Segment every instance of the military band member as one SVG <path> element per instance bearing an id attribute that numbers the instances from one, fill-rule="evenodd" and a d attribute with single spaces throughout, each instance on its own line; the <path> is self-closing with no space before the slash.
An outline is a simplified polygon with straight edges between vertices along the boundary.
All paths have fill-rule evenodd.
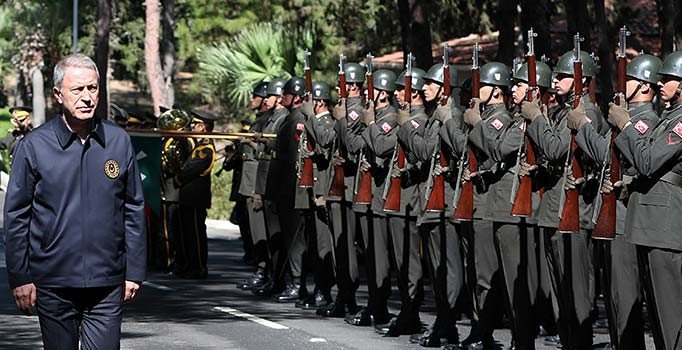
<path id="1" fill-rule="evenodd" d="M 206 224 L 207 211 L 211 206 L 211 176 L 216 157 L 215 147 L 212 140 L 207 138 L 195 138 L 194 147 L 189 158 L 182 167 L 180 173 L 176 175 L 175 180 L 179 187 L 181 237 L 187 260 L 187 265 L 180 277 L 187 278 L 206 278 L 208 273 L 207 261 L 208 255 Z M 210 133 L 213 129 L 217 117 L 207 112 L 191 109 L 192 120 L 190 124 L 192 132 L 199 133 Z"/>
<path id="2" fill-rule="evenodd" d="M 22 106 L 16 106 L 9 109 L 11 115 L 10 120 L 14 129 L 10 129 L 5 137 L 0 140 L 0 150 L 6 150 L 9 157 L 10 163 L 16 146 L 21 139 L 29 132 L 33 129 L 31 114 L 33 108 Z"/>
<path id="3" fill-rule="evenodd" d="M 642 282 L 644 286 L 654 342 L 657 349 L 679 349 L 682 343 L 682 289 L 680 285 L 682 278 L 682 246 L 679 233 L 680 221 L 679 209 L 682 205 L 682 167 L 680 162 L 682 151 L 682 51 L 675 51 L 667 56 L 658 72 L 660 97 L 667 106 L 648 137 L 642 137 L 643 124 L 634 121 L 632 112 L 628 113 L 625 108 L 612 104 L 609 110 L 609 120 L 621 130 L 621 134 L 616 138 L 615 143 L 625 158 L 640 174 L 632 191 L 629 201 L 625 225 L 625 234 L 628 241 L 636 245 Z"/>
<path id="4" fill-rule="evenodd" d="M 558 300 L 559 308 L 558 322 L 562 346 L 567 349 L 584 349 L 592 346 L 592 324 L 590 315 L 594 291 L 594 276 L 589 245 L 591 228 L 592 203 L 597 193 L 598 168 L 593 161 L 577 152 L 576 156 L 586 177 L 578 179 L 569 176 L 566 183 L 567 189 L 582 185 L 580 189 L 580 232 L 561 233 L 557 230 L 559 222 L 559 199 L 561 198 L 563 169 L 570 145 L 570 130 L 567 126 L 567 117 L 569 113 L 579 113 L 585 115 L 592 123 L 596 130 L 603 135 L 608 131 L 608 127 L 599 110 L 589 99 L 586 87 L 580 96 L 573 96 L 573 50 L 562 55 L 554 70 L 554 83 L 558 94 L 564 103 L 556 112 L 556 116 L 551 116 L 547 119 L 542 116 L 538 103 L 522 103 L 522 115 L 529 120 L 528 134 L 546 158 L 548 169 L 548 176 L 538 211 L 538 225 L 544 228 L 548 261 L 552 275 L 553 288 Z M 591 56 L 581 51 L 584 86 L 588 87 L 595 70 L 595 63 Z M 580 99 L 580 107 L 575 111 L 572 106 L 574 99 Z M 554 120 L 554 124 L 549 124 L 548 120 Z"/>

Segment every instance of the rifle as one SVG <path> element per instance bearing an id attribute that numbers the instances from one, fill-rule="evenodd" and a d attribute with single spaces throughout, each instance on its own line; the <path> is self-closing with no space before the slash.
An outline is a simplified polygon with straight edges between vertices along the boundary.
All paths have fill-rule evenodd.
<path id="1" fill-rule="evenodd" d="M 357 163 L 358 165 L 355 180 L 355 204 L 370 204 L 372 200 L 372 177 L 370 171 L 361 171 L 360 166 L 361 162 L 366 161 L 365 151 L 363 146 L 357 158 Z M 372 62 L 373 56 L 368 52 L 366 61 L 367 67 L 366 77 L 367 83 L 367 95 L 368 101 L 374 101 L 373 67 Z"/>
<path id="2" fill-rule="evenodd" d="M 301 137 L 299 139 L 298 157 L 296 165 L 297 171 L 297 177 L 299 181 L 298 187 L 307 188 L 313 187 L 314 179 L 313 159 L 309 156 L 304 158 L 304 152 L 310 155 L 315 151 L 308 139 L 306 130 L 303 130 Z M 312 83 L 312 76 L 309 59 L 311 53 L 306 49 L 304 52 L 304 67 L 306 84 L 305 85 L 305 89 L 306 98 L 311 99 Z"/>
<path id="3" fill-rule="evenodd" d="M 394 166 L 398 166 L 399 170 L 405 168 L 406 158 L 405 153 L 402 147 L 397 140 L 393 153 L 392 160 L 386 180 L 387 185 L 385 185 L 383 197 L 385 201 L 384 210 L 388 212 L 396 212 L 400 211 L 402 182 L 400 177 L 393 177 L 391 176 Z M 407 56 L 404 93 L 408 111 L 411 106 L 411 100 L 412 90 L 411 86 L 412 76 L 412 66 L 414 58 L 411 52 Z"/>
<path id="4" fill-rule="evenodd" d="M 467 166 L 470 173 L 476 172 L 478 167 L 477 161 L 473 149 L 471 145 L 467 145 L 463 149 L 458 161 L 458 176 L 457 174 L 454 202 L 454 206 L 455 212 L 453 218 L 460 221 L 472 221 L 474 209 L 474 185 L 471 180 L 462 183 L 464 166 Z M 480 98 L 480 77 L 479 54 L 481 49 L 478 43 L 475 43 L 473 47 L 472 60 L 472 90 L 471 92 L 472 98 Z M 469 134 L 470 130 L 467 130 L 465 137 L 465 142 L 467 142 Z"/>
<path id="5" fill-rule="evenodd" d="M 579 188 L 565 189 L 568 177 L 572 175 L 576 179 L 583 176 L 581 167 L 575 154 L 578 150 L 578 146 L 575 140 L 575 134 L 572 130 L 569 148 L 564 166 L 564 174 L 561 183 L 563 189 L 559 203 L 559 215 L 560 221 L 558 227 L 558 232 L 569 233 L 578 233 L 580 229 Z M 574 37 L 574 58 L 573 67 L 574 89 L 573 108 L 575 109 L 579 106 L 583 88 L 583 81 L 580 42 L 584 39 L 577 33 Z"/>
<path id="6" fill-rule="evenodd" d="M 511 212 L 511 216 L 524 217 L 528 217 L 532 216 L 532 190 L 533 186 L 531 177 L 527 175 L 525 176 L 519 176 L 520 167 L 524 157 L 526 161 L 530 166 L 535 165 L 536 161 L 535 153 L 532 147 L 532 144 L 526 132 L 528 126 L 527 121 L 523 130 L 524 140 L 519 147 L 517 155 L 517 160 L 513 180 L 510 199 L 512 205 Z M 536 62 L 536 57 L 534 51 L 534 39 L 537 35 L 532 28 L 528 32 L 528 51 L 527 55 L 528 73 L 528 84 L 529 86 L 526 97 L 526 101 L 533 102 L 534 97 L 533 95 L 537 89 Z"/>
<path id="7" fill-rule="evenodd" d="M 445 183 L 443 174 L 434 175 L 435 166 L 437 162 L 442 167 L 447 167 L 447 161 L 440 147 L 440 142 L 438 142 L 435 147 L 432 155 L 430 169 L 425 194 L 426 205 L 425 206 L 425 211 L 430 212 L 443 212 L 445 208 Z M 451 93 L 451 88 L 449 58 L 449 45 L 443 44 L 443 92 L 441 100 L 441 105 L 446 106 Z"/>
<path id="8" fill-rule="evenodd" d="M 334 173 L 330 186 L 328 196 L 333 197 L 338 197 L 343 198 L 345 195 L 345 191 L 344 172 L 343 165 L 336 165 L 333 167 Z M 340 99 L 343 99 L 347 98 L 346 79 L 343 69 L 343 65 L 346 58 L 344 54 L 339 54 L 339 70 L 338 74 L 339 94 Z M 331 153 L 339 152 L 338 137 L 334 143 L 334 152 Z"/>
<path id="9" fill-rule="evenodd" d="M 592 237 L 598 239 L 614 239 L 616 232 L 616 223 L 617 193 L 614 191 L 608 194 L 601 193 L 595 200 L 593 218 L 594 227 Z M 617 104 L 621 105 L 627 103 L 625 99 L 627 58 L 625 53 L 627 36 L 631 34 L 624 25 L 619 32 L 619 48 L 617 58 L 617 79 L 615 99 Z M 621 176 L 621 167 L 619 153 L 614 145 L 615 138 L 619 135 L 616 128 L 612 128 L 611 140 L 607 152 L 609 156 L 605 157 L 600 176 L 599 183 L 601 188 L 607 175 L 607 173 L 612 184 L 619 181 Z M 610 164 L 606 161 L 610 160 Z"/>

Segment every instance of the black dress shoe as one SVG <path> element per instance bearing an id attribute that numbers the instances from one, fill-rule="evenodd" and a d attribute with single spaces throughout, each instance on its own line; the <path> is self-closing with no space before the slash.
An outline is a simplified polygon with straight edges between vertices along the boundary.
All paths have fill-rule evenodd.
<path id="1" fill-rule="evenodd" d="M 438 325 L 427 331 L 422 334 L 414 334 L 410 336 L 410 343 L 420 344 L 423 347 L 440 347 L 446 345 L 459 345 L 459 337 L 456 329 L 447 330 L 449 329 L 446 327 L 442 327 Z"/>
<path id="2" fill-rule="evenodd" d="M 301 308 L 305 310 L 317 310 L 326 307 L 332 303 L 331 297 L 320 291 L 316 291 L 314 294 L 296 302 L 295 305 L 296 307 Z"/>
<path id="3" fill-rule="evenodd" d="M 259 272 L 255 272 L 251 277 L 241 283 L 237 285 L 237 288 L 244 290 L 251 290 L 260 288 L 264 286 L 270 279 L 263 273 Z"/>
<path id="4" fill-rule="evenodd" d="M 544 345 L 550 346 L 554 346 L 558 348 L 559 348 L 563 347 L 561 345 L 560 337 L 557 335 L 553 336 L 545 337 L 543 341 Z"/>
<path id="5" fill-rule="evenodd" d="M 261 297 L 269 297 L 273 295 L 277 294 L 283 291 L 284 289 L 283 287 L 279 286 L 275 286 L 275 284 L 271 281 L 269 281 L 261 287 L 252 289 L 251 292 L 255 295 Z"/>
<path id="6" fill-rule="evenodd" d="M 344 318 L 345 322 L 351 325 L 367 327 L 372 325 L 372 321 L 370 313 L 367 308 L 361 308 L 358 312 L 354 314 L 350 314 Z"/>
<path id="7" fill-rule="evenodd" d="M 406 335 L 419 334 L 423 331 L 421 322 L 418 317 L 403 317 L 399 316 L 391 320 L 387 326 L 377 329 L 377 334 L 378 333 L 386 337 L 397 337 L 402 335 Z"/>
<path id="8" fill-rule="evenodd" d="M 297 283 L 291 283 L 285 290 L 278 294 L 274 295 L 273 299 L 274 301 L 284 303 L 297 301 L 305 296 L 301 292 L 301 285 Z"/>
<path id="9" fill-rule="evenodd" d="M 337 318 L 342 318 L 346 316 L 345 304 L 340 303 L 336 302 L 332 302 L 326 307 L 321 308 L 316 311 L 316 314 L 324 317 Z"/>

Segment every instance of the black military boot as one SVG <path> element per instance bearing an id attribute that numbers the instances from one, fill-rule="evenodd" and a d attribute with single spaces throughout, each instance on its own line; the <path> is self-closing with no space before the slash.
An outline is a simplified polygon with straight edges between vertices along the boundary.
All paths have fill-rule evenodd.
<path id="1" fill-rule="evenodd" d="M 440 347 L 446 345 L 459 345 L 459 337 L 455 322 L 448 317 L 442 316 L 437 316 L 436 320 L 429 330 L 426 331 L 422 334 L 415 334 L 410 337 L 410 342 L 419 344 L 423 347 Z"/>
<path id="2" fill-rule="evenodd" d="M 376 327 L 377 333 L 387 337 L 397 337 L 403 335 L 409 335 L 421 333 L 423 329 L 419 315 L 419 308 L 418 304 L 411 300 L 402 302 L 400 314 L 385 325 Z"/>
<path id="3" fill-rule="evenodd" d="M 251 290 L 258 289 L 264 286 L 269 280 L 265 271 L 260 268 L 255 272 L 247 279 L 241 283 L 237 285 L 237 288 L 244 290 Z"/>
<path id="4" fill-rule="evenodd" d="M 283 303 L 290 302 L 294 302 L 305 297 L 307 294 L 301 284 L 300 278 L 293 278 L 285 290 L 278 294 L 273 297 L 275 301 Z"/>
<path id="5" fill-rule="evenodd" d="M 350 314 L 344 318 L 346 323 L 356 326 L 372 326 L 372 320 L 370 312 L 368 308 L 361 308 L 358 312 L 354 314 Z"/>
<path id="6" fill-rule="evenodd" d="M 328 305 L 332 304 L 332 299 L 330 293 L 325 293 L 319 290 L 305 298 L 295 303 L 295 306 L 301 308 L 305 310 L 316 310 L 327 307 Z"/>

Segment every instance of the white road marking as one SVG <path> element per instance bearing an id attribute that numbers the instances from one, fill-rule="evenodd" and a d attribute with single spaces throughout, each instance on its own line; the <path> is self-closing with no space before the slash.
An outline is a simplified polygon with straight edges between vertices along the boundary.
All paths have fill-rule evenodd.
<path id="1" fill-rule="evenodd" d="M 313 343 L 327 343 L 327 340 L 323 338 L 311 338 L 309 341 Z"/>
<path id="2" fill-rule="evenodd" d="M 234 316 L 243 318 L 256 323 L 273 329 L 284 330 L 289 329 L 289 327 L 252 315 L 247 313 L 242 312 L 232 308 L 228 307 L 217 306 L 212 309 L 233 315 Z"/>
<path id="3" fill-rule="evenodd" d="M 145 281 L 144 283 L 143 281 L 143 286 L 146 286 L 163 291 L 176 291 L 176 289 L 162 285 L 147 281 Z"/>

